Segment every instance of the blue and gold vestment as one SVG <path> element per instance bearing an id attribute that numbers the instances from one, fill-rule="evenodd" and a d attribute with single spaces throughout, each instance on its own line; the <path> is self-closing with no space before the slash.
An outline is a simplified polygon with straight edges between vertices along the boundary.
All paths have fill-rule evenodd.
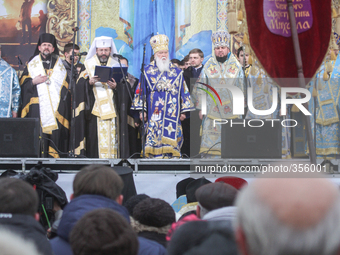
<path id="1" fill-rule="evenodd" d="M 183 77 L 183 71 L 171 64 L 169 72 L 160 72 L 154 60 L 146 67 L 144 72 L 145 80 L 144 84 L 139 84 L 137 88 L 131 109 L 137 111 L 141 111 L 143 107 L 142 97 L 144 89 L 146 97 L 146 101 L 144 105 L 144 109 L 147 113 L 146 133 L 145 154 L 148 157 L 162 157 L 166 156 L 173 157 L 177 157 L 181 156 L 180 151 L 183 141 L 183 136 L 180 118 L 181 114 L 186 113 L 193 110 L 189 91 Z"/>

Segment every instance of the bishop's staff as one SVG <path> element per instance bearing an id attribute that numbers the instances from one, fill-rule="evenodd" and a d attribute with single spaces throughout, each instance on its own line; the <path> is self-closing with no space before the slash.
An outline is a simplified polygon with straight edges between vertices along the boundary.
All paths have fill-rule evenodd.
<path id="1" fill-rule="evenodd" d="M 296 66 L 297 64 L 298 79 L 299 85 L 301 88 L 305 88 L 305 80 L 303 70 L 301 54 L 298 36 L 296 23 L 295 14 L 292 2 L 292 0 L 287 0 L 288 6 L 288 11 L 292 36 L 293 43 L 295 56 Z M 307 137 L 310 155 L 310 160 L 311 164 L 316 164 L 316 151 L 312 133 L 311 129 L 310 120 L 309 116 L 304 115 L 305 125 L 307 133 Z M 308 102 L 303 105 L 308 109 Z"/>

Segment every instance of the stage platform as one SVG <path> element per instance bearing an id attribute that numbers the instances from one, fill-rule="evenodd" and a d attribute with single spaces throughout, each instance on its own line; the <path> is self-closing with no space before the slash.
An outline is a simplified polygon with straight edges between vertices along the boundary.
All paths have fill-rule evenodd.
<path id="1" fill-rule="evenodd" d="M 116 166 L 124 166 L 131 167 L 135 173 L 141 172 L 162 173 L 190 173 L 194 174 L 198 171 L 205 173 L 214 171 L 217 174 L 233 174 L 237 173 L 248 174 L 254 174 L 254 171 L 249 171 L 252 169 L 261 169 L 265 166 L 281 165 L 298 166 L 301 164 L 305 165 L 309 163 L 309 159 L 113 159 L 63 158 L 57 159 L 51 158 L 0 158 L 0 172 L 9 169 L 25 171 L 30 169 L 40 161 L 41 161 L 44 166 L 60 172 L 73 172 L 78 171 L 84 166 L 92 164 L 100 164 L 113 167 Z M 323 167 L 321 171 L 330 174 L 338 174 L 338 167 L 340 163 L 340 159 L 325 161 L 320 159 L 316 163 Z"/>

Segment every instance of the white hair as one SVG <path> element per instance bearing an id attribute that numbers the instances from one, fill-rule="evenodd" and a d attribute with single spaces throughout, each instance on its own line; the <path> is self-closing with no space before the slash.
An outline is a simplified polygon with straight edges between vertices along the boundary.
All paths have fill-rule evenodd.
<path id="1" fill-rule="evenodd" d="M 210 210 L 209 210 L 204 207 L 198 202 L 198 205 L 200 209 L 200 218 L 202 219 L 206 214 L 210 212 Z"/>
<path id="2" fill-rule="evenodd" d="M 170 71 L 170 60 L 168 56 L 168 58 L 164 58 L 162 59 L 157 56 L 157 54 L 155 54 L 155 58 L 156 64 L 160 72 Z"/>
<path id="3" fill-rule="evenodd" d="M 1 228 L 0 233 L 0 254 L 3 255 L 19 255 L 17 254 L 24 255 L 40 255 L 35 245 L 32 241 L 23 239 L 22 237 L 10 231 Z"/>
<path id="4" fill-rule="evenodd" d="M 244 231 L 248 251 L 254 255 L 261 255 L 265 254 L 276 255 L 334 255 L 339 252 L 340 236 L 340 199 L 339 195 L 323 219 L 316 225 L 304 230 L 295 229 L 286 225 L 279 221 L 272 210 L 262 201 L 256 193 L 255 187 L 251 184 L 239 194 L 236 203 L 237 209 L 237 218 L 235 223 L 235 229 L 240 228 Z"/>

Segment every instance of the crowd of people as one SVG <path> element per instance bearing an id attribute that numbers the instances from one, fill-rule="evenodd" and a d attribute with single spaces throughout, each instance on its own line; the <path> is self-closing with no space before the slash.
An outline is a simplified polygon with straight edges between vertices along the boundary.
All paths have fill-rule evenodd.
<path id="1" fill-rule="evenodd" d="M 2 81 L 0 100 L 0 117 L 38 118 L 41 124 L 40 157 L 126 158 L 144 156 L 148 158 L 192 158 L 196 157 L 213 158 L 221 157 L 221 125 L 214 125 L 216 119 L 264 119 L 282 119 L 279 106 L 270 116 L 256 116 L 245 107 L 245 115 L 234 115 L 233 110 L 233 94 L 223 86 L 235 86 L 245 94 L 249 87 L 253 88 L 253 108 L 260 110 L 271 109 L 273 102 L 272 90 L 276 85 L 260 66 L 249 59 L 249 49 L 247 45 L 240 46 L 235 56 L 230 49 L 230 34 L 226 30 L 212 33 L 213 55 L 203 66 L 204 54 L 199 48 L 192 49 L 183 60 L 169 59 L 168 36 L 158 34 L 149 39 L 154 53 L 139 79 L 128 73 L 125 78 L 118 81 L 112 78 L 104 82 L 95 70 L 97 66 L 116 67 L 122 66 L 128 67 L 128 60 L 118 54 L 113 38 L 104 36 L 95 38 L 83 64 L 78 64 L 80 56 L 78 46 L 71 43 L 64 45 L 64 60 L 60 57 L 56 39 L 53 34 L 44 33 L 40 35 L 35 52 L 26 67 L 19 81 L 14 70 L 2 59 L 0 64 Z M 326 158 L 334 157 L 340 152 L 337 113 L 333 111 L 329 121 L 322 113 L 328 109 L 324 109 L 321 96 L 308 105 L 316 117 L 316 129 L 312 120 L 312 128 L 315 133 L 317 155 Z M 329 77 L 322 81 L 318 90 L 326 96 L 337 94 L 338 84 L 327 87 L 328 78 L 336 75 L 336 67 L 328 72 Z M 282 157 L 291 158 L 290 146 L 291 134 L 290 128 L 282 127 Z M 325 68 L 323 64 L 316 77 L 309 86 L 311 91 Z M 220 104 L 216 104 L 217 97 L 212 92 L 219 96 Z M 334 106 L 338 100 L 334 99 L 330 104 Z M 327 131 L 328 137 L 324 139 L 324 131 Z M 208 92 L 213 96 L 207 97 Z M 337 64 L 334 59 L 332 64 Z"/>
<path id="2" fill-rule="evenodd" d="M 0 249 L 2 254 L 11 255 L 104 255 L 108 254 L 145 255 L 157 255 L 206 254 L 255 255 L 306 254 L 331 255 L 340 253 L 340 223 L 340 195 L 337 186 L 318 175 L 303 176 L 296 178 L 286 175 L 256 179 L 249 184 L 243 179 L 235 177 L 223 177 L 211 182 L 203 178 L 186 178 L 177 183 L 176 190 L 177 200 L 171 205 L 162 199 L 149 197 L 145 194 L 138 194 L 125 198 L 122 194 L 124 182 L 114 169 L 100 165 L 92 165 L 83 168 L 76 175 L 73 182 L 73 192 L 69 202 L 62 207 L 54 206 L 54 212 L 60 216 L 51 221 L 49 227 L 39 223 L 39 218 L 48 216 L 38 212 L 38 205 L 48 204 L 38 194 L 36 190 L 39 185 L 32 185 L 18 176 L 2 175 L 0 179 Z M 55 234 L 51 236 L 51 224 L 55 229 Z M 58 204 L 58 199 L 54 197 L 54 205 Z"/>

